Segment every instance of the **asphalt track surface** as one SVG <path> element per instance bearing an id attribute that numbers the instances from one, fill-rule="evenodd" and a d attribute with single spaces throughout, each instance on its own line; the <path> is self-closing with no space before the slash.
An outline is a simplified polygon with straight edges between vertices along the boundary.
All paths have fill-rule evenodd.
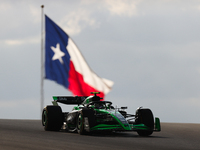
<path id="1" fill-rule="evenodd" d="M 172 149 L 181 150 L 191 150 L 193 149 L 200 150 L 200 124 L 185 124 L 165 123 L 161 123 L 162 131 L 160 132 L 154 132 L 151 136 L 147 137 L 142 137 L 138 136 L 136 132 L 124 132 L 108 134 L 101 133 L 101 134 L 84 135 L 80 135 L 76 133 L 58 132 L 44 131 L 40 120 L 12 120 L 0 119 L 0 150 L 50 150 L 88 150 L 152 150 L 174 150 Z"/>

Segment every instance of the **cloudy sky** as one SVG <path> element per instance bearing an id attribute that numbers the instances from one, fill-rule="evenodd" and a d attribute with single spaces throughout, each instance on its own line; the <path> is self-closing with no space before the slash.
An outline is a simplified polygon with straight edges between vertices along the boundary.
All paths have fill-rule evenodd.
<path id="1" fill-rule="evenodd" d="M 1 84 L 0 89 L 0 118 L 13 119 L 40 119 L 40 93 L 41 71 L 41 4 L 45 5 L 44 9 L 44 13 L 60 26 L 76 43 L 92 70 L 100 76 L 114 81 L 114 85 L 112 91 L 106 95 L 106 100 L 111 100 L 116 107 L 128 106 L 128 113 L 135 113 L 136 108 L 140 106 L 147 107 L 151 109 L 156 117 L 160 117 L 161 122 L 177 122 L 200 123 L 199 113 L 200 115 L 200 0 L 193 0 L 189 1 L 185 0 L 108 0 L 77 0 L 73 1 L 67 0 L 57 0 L 56 2 L 52 0 L 0 0 L 0 61 L 1 65 L 0 70 L 0 80 Z M 50 105 L 53 95 L 72 95 L 68 90 L 52 81 L 44 80 L 44 105 Z M 62 111 L 70 111 L 73 106 L 65 106 Z"/>

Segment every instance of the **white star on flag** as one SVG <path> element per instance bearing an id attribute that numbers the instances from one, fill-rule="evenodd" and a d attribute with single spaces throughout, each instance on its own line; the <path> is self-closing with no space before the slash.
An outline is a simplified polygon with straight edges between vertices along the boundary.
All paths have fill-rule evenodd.
<path id="1" fill-rule="evenodd" d="M 51 47 L 52 51 L 53 49 L 54 55 L 52 58 L 52 60 L 56 60 L 59 59 L 60 63 L 63 64 L 63 62 L 62 57 L 65 56 L 65 53 L 60 50 L 60 45 L 58 42 L 56 45 L 56 48 L 52 46 Z"/>

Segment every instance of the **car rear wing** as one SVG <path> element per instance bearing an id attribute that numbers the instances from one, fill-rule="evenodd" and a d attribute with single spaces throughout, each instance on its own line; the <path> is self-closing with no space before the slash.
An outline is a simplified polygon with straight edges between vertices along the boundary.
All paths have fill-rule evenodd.
<path id="1" fill-rule="evenodd" d="M 78 105 L 82 103 L 88 96 L 53 96 L 54 101 L 53 102 L 52 101 L 53 105 L 57 105 L 57 102 L 70 105 L 74 105 L 78 104 Z"/>

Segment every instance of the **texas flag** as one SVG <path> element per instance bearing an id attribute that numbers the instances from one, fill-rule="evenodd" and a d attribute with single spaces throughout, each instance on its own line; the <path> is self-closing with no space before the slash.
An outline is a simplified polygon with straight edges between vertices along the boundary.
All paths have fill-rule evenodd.
<path id="1" fill-rule="evenodd" d="M 48 17 L 45 14 L 45 27 L 46 31 L 45 44 L 45 78 L 55 81 L 59 84 L 63 85 L 65 87 L 73 93 L 73 95 L 82 96 L 86 96 L 90 95 L 90 92 L 101 92 L 100 97 L 104 97 L 111 89 L 114 83 L 112 81 L 102 78 L 101 78 L 92 71 L 84 59 L 82 55 L 77 47 L 69 36 L 57 25 Z"/>

